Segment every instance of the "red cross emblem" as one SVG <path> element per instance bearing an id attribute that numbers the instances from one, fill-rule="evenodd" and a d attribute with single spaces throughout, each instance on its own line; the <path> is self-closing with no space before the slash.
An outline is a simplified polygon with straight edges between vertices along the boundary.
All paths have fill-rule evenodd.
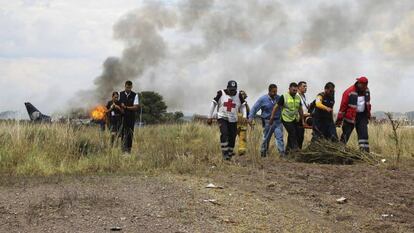
<path id="1" fill-rule="evenodd" d="M 228 102 L 226 102 L 225 101 L 224 106 L 227 107 L 227 111 L 229 112 L 233 111 L 231 110 L 236 107 L 236 104 L 232 102 L 234 101 L 232 99 L 228 99 Z"/>

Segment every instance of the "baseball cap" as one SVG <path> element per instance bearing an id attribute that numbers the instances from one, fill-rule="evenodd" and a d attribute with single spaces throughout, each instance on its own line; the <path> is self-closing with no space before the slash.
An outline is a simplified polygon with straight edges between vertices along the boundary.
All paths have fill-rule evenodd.
<path id="1" fill-rule="evenodd" d="M 230 90 L 237 90 L 237 82 L 233 80 L 232 80 L 228 82 L 227 89 Z"/>
<path id="2" fill-rule="evenodd" d="M 367 84 L 368 83 L 368 79 L 365 77 L 359 77 L 361 78 L 357 78 L 357 81 L 360 83 L 366 83 Z"/>

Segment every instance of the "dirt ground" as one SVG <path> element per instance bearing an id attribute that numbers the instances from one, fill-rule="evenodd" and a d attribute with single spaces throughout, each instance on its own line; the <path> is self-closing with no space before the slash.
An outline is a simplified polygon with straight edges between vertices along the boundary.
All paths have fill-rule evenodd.
<path id="1" fill-rule="evenodd" d="M 212 166 L 208 175 L 198 176 L 163 174 L 157 175 L 66 177 L 42 178 L 19 178 L 1 177 L 0 182 L 0 232 L 178 232 L 348 232 L 414 232 L 414 169 L 389 170 L 360 164 L 349 166 L 305 164 L 266 159 L 263 164 L 252 167 L 251 162 L 239 157 L 238 161 L 230 164 L 227 171 L 219 170 Z M 210 183 L 224 187 L 221 189 L 208 189 L 204 187 Z M 345 197 L 347 201 L 342 204 L 337 203 L 337 198 Z"/>

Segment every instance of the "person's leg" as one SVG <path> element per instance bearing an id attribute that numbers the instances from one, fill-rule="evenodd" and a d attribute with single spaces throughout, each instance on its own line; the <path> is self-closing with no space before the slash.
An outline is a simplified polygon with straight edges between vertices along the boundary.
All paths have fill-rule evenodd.
<path id="1" fill-rule="evenodd" d="M 244 155 L 246 153 L 247 149 L 247 127 L 245 126 L 240 126 L 242 127 L 238 127 L 238 134 L 239 138 L 238 145 L 238 154 L 240 155 Z"/>
<path id="2" fill-rule="evenodd" d="M 130 153 L 131 153 L 132 148 L 133 136 L 134 130 L 134 126 L 131 124 L 127 124 L 126 130 L 125 147 L 125 152 Z"/>
<path id="3" fill-rule="evenodd" d="M 272 128 L 269 124 L 269 120 L 263 120 L 263 136 L 261 148 L 261 155 L 262 157 L 266 157 L 268 152 L 270 140 L 271 140 L 272 134 L 271 128 Z"/>
<path id="4" fill-rule="evenodd" d="M 279 155 L 282 157 L 286 156 L 285 155 L 284 141 L 283 134 L 283 127 L 282 123 L 275 123 L 275 127 L 274 130 L 276 145 L 278 149 Z"/>
<path id="5" fill-rule="evenodd" d="M 312 137 L 311 142 L 315 142 L 321 139 L 323 136 L 321 124 L 321 120 L 318 118 L 313 118 L 312 131 Z"/>
<path id="6" fill-rule="evenodd" d="M 237 133 L 237 123 L 228 123 L 229 140 L 228 149 L 228 154 L 231 158 L 234 154 L 234 150 L 235 144 Z"/>
<path id="7" fill-rule="evenodd" d="M 222 119 L 218 119 L 219 126 L 220 130 L 220 138 L 221 148 L 222 154 L 224 159 L 228 159 L 228 152 L 229 140 L 228 123 L 226 120 Z"/>
<path id="8" fill-rule="evenodd" d="M 338 137 L 335 124 L 333 121 L 334 120 L 330 120 L 326 122 L 327 126 L 327 139 L 331 140 L 333 142 L 338 142 Z"/>
<path id="9" fill-rule="evenodd" d="M 360 149 L 361 150 L 369 153 L 370 152 L 368 136 L 368 116 L 367 118 L 366 114 L 360 113 L 362 114 L 358 114 L 357 119 L 356 125 L 356 129 L 358 137 L 358 141 Z"/>
<path id="10" fill-rule="evenodd" d="M 297 126 L 296 130 L 297 132 L 297 140 L 298 148 L 301 149 L 302 149 L 303 144 L 304 140 L 305 129 L 302 124 L 303 123 L 298 123 Z"/>
<path id="11" fill-rule="evenodd" d="M 283 124 L 288 134 L 287 144 L 285 152 L 289 154 L 292 150 L 296 150 L 298 148 L 297 143 L 297 135 L 295 122 L 283 122 Z"/>
<path id="12" fill-rule="evenodd" d="M 116 125 L 115 124 L 116 122 L 112 120 L 109 121 L 109 126 L 108 128 L 111 135 L 110 140 L 110 144 L 112 148 L 114 145 L 115 137 L 115 133 L 114 135 Z"/>
<path id="13" fill-rule="evenodd" d="M 129 149 L 129 152 L 131 152 L 134 138 L 134 135 L 135 121 L 132 125 L 131 123 L 130 130 L 131 133 L 130 134 Z"/>
<path id="14" fill-rule="evenodd" d="M 122 127 L 121 133 L 122 151 L 123 152 L 127 152 L 127 143 L 128 129 L 127 125 L 124 123 Z"/>
<path id="15" fill-rule="evenodd" d="M 116 143 L 118 143 L 120 137 L 121 139 L 122 137 L 122 130 L 123 124 L 122 126 L 122 121 L 120 118 L 118 122 L 117 121 L 116 132 Z"/>
<path id="16" fill-rule="evenodd" d="M 326 119 L 322 119 L 320 122 L 320 126 L 323 139 L 327 140 L 330 139 L 330 128 L 329 121 Z"/>
<path id="17" fill-rule="evenodd" d="M 131 129 L 127 126 L 126 126 L 123 131 L 124 131 L 123 136 L 123 141 L 122 145 L 123 143 L 122 150 L 123 152 L 130 153 L 131 151 L 131 150 L 130 146 L 132 142 L 131 141 Z"/>
<path id="18" fill-rule="evenodd" d="M 116 134 L 113 132 L 111 132 L 111 136 L 110 143 L 111 147 L 113 147 L 115 143 Z"/>
<path id="19" fill-rule="evenodd" d="M 294 126 L 296 141 L 296 146 L 295 143 L 293 149 L 297 150 L 302 148 L 302 146 L 299 147 L 299 145 L 300 139 L 302 144 L 303 144 L 304 138 L 304 136 L 301 138 L 297 135 L 302 131 L 300 130 L 304 128 L 303 127 L 302 123 L 297 122 L 293 122 Z"/>
<path id="20" fill-rule="evenodd" d="M 350 137 L 355 126 L 354 124 L 344 121 L 343 124 L 342 129 L 342 133 L 340 141 L 346 145 Z"/>

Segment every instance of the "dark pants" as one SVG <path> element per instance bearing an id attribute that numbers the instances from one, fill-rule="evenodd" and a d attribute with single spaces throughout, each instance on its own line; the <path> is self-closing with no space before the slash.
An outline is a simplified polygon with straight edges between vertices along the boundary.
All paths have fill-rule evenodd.
<path id="1" fill-rule="evenodd" d="M 368 129 L 368 118 L 367 113 L 363 112 L 365 113 L 357 113 L 356 122 L 355 124 L 350 123 L 345 121 L 342 127 L 343 132 L 341 136 L 341 142 L 345 143 L 345 145 L 348 141 L 351 135 L 354 128 L 356 128 L 357 133 L 358 137 L 358 141 L 360 149 L 364 151 L 369 152 Z"/>
<path id="2" fill-rule="evenodd" d="M 120 116 L 115 116 L 117 117 L 111 117 L 109 123 L 109 127 L 111 134 L 111 144 L 113 147 L 116 137 L 117 139 L 120 135 L 121 137 L 121 130 L 122 120 Z"/>
<path id="3" fill-rule="evenodd" d="M 124 152 L 131 153 L 133 139 L 134 133 L 135 120 L 127 119 L 124 118 L 123 122 L 122 133 L 122 151 Z"/>
<path id="4" fill-rule="evenodd" d="M 298 150 L 299 148 L 298 135 L 300 131 L 300 123 L 295 121 L 291 122 L 287 122 L 283 121 L 283 124 L 288 134 L 288 136 L 286 148 L 286 153 L 288 153 L 291 151 Z"/>
<path id="5" fill-rule="evenodd" d="M 316 141 L 320 139 L 325 139 L 330 140 L 336 142 L 338 141 L 338 135 L 337 137 L 336 127 L 333 121 L 333 119 L 325 118 L 319 118 L 315 117 L 314 119 L 313 117 L 313 127 L 312 142 Z"/>
<path id="6" fill-rule="evenodd" d="M 235 139 L 236 141 L 237 131 L 237 123 L 231 123 L 224 119 L 218 119 L 218 122 L 220 130 L 221 136 L 220 135 L 221 148 L 224 160 L 225 159 L 229 159 L 234 155 Z"/>
<path id="7" fill-rule="evenodd" d="M 303 143 L 304 142 L 305 128 L 304 128 L 302 123 L 298 123 L 299 126 L 297 130 L 297 134 L 298 148 L 301 149 L 302 149 Z"/>

